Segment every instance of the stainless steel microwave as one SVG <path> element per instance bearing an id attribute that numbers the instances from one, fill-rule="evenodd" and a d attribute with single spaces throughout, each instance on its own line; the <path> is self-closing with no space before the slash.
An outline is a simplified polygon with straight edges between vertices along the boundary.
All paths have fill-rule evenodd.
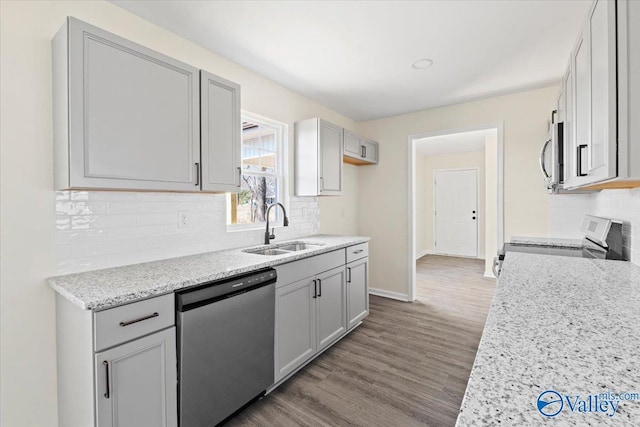
<path id="1" fill-rule="evenodd" d="M 564 122 L 556 122 L 557 110 L 553 110 L 551 124 L 548 138 L 541 149 L 540 158 L 540 168 L 544 177 L 546 187 L 550 194 L 558 192 L 564 181 L 564 157 L 565 157 L 563 140 L 564 130 Z"/>

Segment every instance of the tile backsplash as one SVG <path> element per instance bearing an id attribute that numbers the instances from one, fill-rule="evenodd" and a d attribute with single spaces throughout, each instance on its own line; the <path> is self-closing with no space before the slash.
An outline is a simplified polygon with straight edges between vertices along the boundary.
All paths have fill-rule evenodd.
<path id="1" fill-rule="evenodd" d="M 625 247 L 625 252 L 633 263 L 640 265 L 640 188 L 632 189 L 603 190 L 597 193 L 581 194 L 568 194 L 552 195 L 550 202 L 550 235 L 555 237 L 576 238 L 581 238 L 579 229 L 585 214 L 600 216 L 623 221 L 623 243 Z"/>
<path id="2" fill-rule="evenodd" d="M 262 244 L 265 229 L 227 231 L 227 196 L 223 194 L 197 194 L 140 192 L 70 191 L 58 191 L 56 195 L 56 215 L 55 224 L 56 234 L 55 258 L 57 274 L 66 274 L 169 258 L 238 247 Z M 319 214 L 317 197 L 289 197 L 289 212 L 290 226 L 276 229 L 276 241 L 301 237 L 317 233 L 319 228 Z M 186 225 L 180 225 L 181 215 L 186 217 Z"/>

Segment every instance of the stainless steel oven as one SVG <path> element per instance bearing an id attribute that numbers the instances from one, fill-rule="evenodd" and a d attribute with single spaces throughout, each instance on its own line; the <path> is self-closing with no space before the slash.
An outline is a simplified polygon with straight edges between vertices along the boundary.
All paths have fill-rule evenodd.
<path id="1" fill-rule="evenodd" d="M 624 253 L 622 228 L 624 223 L 610 219 L 586 215 L 581 227 L 582 239 L 557 239 L 535 238 L 521 238 L 513 237 L 510 243 L 505 244 L 493 261 L 493 270 L 495 277 L 499 276 L 504 258 L 510 252 L 519 252 L 548 255 L 598 259 L 621 260 L 628 260 Z"/>

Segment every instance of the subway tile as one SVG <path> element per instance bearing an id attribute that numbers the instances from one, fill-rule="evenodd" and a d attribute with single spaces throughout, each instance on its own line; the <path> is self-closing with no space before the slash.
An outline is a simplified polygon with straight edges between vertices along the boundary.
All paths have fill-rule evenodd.
<path id="1" fill-rule="evenodd" d="M 107 210 L 107 204 L 103 202 L 75 201 L 56 201 L 56 213 L 59 215 L 83 215 L 102 214 L 106 214 Z"/>

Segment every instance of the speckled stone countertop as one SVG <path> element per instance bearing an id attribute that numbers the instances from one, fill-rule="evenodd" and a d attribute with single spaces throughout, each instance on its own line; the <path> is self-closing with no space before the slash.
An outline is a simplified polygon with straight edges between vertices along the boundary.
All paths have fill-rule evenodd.
<path id="1" fill-rule="evenodd" d="M 558 247 L 579 248 L 584 245 L 583 240 L 579 239 L 553 238 L 540 237 L 518 236 L 512 236 L 510 243 L 520 245 L 540 245 L 545 246 Z"/>
<path id="2" fill-rule="evenodd" d="M 164 294 L 188 287 L 296 260 L 369 241 L 369 237 L 351 236 L 315 235 L 307 237 L 265 245 L 225 250 L 126 266 L 66 275 L 49 278 L 48 283 L 56 291 L 79 307 L 89 310 L 98 310 L 149 297 Z M 279 255 L 263 255 L 244 252 L 246 250 L 281 246 L 288 243 L 301 241 L 322 246 L 320 248 Z"/>
<path id="3" fill-rule="evenodd" d="M 607 413 L 578 412 L 575 395 L 585 399 L 590 395 L 609 392 L 617 393 L 630 392 L 640 393 L 640 267 L 628 262 L 584 259 L 510 252 L 506 256 L 460 411 L 456 426 L 532 426 L 553 424 L 563 426 L 640 426 L 640 400 L 619 401 L 615 415 L 610 408 Z M 544 417 L 537 409 L 538 395 L 547 390 L 556 390 L 562 398 L 562 405 L 558 402 L 542 409 L 549 414 L 561 409 L 555 417 Z M 574 413 L 565 396 L 569 396 L 574 408 Z"/>

